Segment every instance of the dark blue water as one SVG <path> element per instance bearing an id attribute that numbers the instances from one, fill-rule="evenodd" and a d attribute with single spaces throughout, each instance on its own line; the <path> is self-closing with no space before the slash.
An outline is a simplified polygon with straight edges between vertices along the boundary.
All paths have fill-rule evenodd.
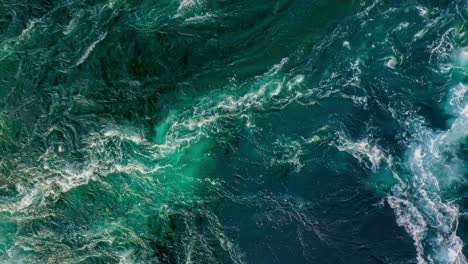
<path id="1" fill-rule="evenodd" d="M 0 2 L 0 263 L 467 263 L 463 242 L 468 240 L 467 196 L 468 124 L 468 3 L 464 1 L 402 1 L 366 0 L 297 1 L 119 0 L 53 1 L 5 0 Z"/>

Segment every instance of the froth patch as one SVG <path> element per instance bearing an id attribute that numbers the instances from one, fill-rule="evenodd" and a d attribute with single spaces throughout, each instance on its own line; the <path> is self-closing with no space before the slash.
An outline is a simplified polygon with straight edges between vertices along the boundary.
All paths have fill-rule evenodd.
<path id="1" fill-rule="evenodd" d="M 362 139 L 357 141 L 353 141 L 341 135 L 340 134 L 337 146 L 338 150 L 346 152 L 350 154 L 354 157 L 359 161 L 369 165 L 371 170 L 375 172 L 379 167 L 383 160 L 387 161 L 387 163 L 391 163 L 391 159 L 385 155 L 381 148 L 376 145 L 371 143 L 367 138 Z"/>
<path id="2" fill-rule="evenodd" d="M 200 9 L 196 7 L 198 7 L 202 4 L 201 1 L 202 0 L 181 0 L 178 7 L 176 12 L 175 17 L 180 17 L 186 15 L 188 11 L 189 12 L 193 15 L 193 11 L 199 10 Z"/>
<path id="3" fill-rule="evenodd" d="M 113 130 L 108 130 L 104 132 L 104 137 L 108 138 L 110 137 L 114 137 L 122 139 L 120 140 L 125 140 L 130 141 L 136 144 L 140 144 L 144 142 L 145 140 L 138 134 L 134 132 L 125 131 Z"/>
<path id="4" fill-rule="evenodd" d="M 456 55 L 455 55 L 457 59 L 459 64 L 464 67 L 467 66 L 468 66 L 468 47 L 464 47 L 456 52 Z"/>
<path id="5" fill-rule="evenodd" d="M 385 63 L 385 66 L 392 69 L 396 69 L 395 68 L 398 62 L 397 61 L 396 57 L 392 56 L 391 56 L 389 57 L 388 57 Z"/>

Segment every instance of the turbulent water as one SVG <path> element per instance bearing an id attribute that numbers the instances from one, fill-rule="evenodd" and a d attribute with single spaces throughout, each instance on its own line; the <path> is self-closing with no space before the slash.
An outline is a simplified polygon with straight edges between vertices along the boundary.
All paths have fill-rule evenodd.
<path id="1" fill-rule="evenodd" d="M 460 0 L 121 0 L 1 0 L 0 5 L 0 263 L 468 263 L 463 245 L 468 238 L 468 1 Z"/>

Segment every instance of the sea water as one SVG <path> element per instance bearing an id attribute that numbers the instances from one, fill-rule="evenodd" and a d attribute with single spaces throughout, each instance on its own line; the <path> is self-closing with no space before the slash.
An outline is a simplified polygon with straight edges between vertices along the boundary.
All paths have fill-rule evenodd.
<path id="1" fill-rule="evenodd" d="M 468 239 L 468 140 L 468 1 L 386 0 L 214 0 L 118 0 L 50 1 L 3 0 L 0 4 L 0 263 L 467 263 L 465 244 Z"/>

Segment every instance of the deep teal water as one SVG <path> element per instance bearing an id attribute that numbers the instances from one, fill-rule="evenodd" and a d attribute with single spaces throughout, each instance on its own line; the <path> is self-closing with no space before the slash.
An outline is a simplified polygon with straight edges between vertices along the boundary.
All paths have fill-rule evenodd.
<path id="1" fill-rule="evenodd" d="M 467 263 L 463 246 L 468 239 L 468 140 L 468 2 L 461 0 L 347 0 L 213 0 L 56 0 L 1 0 L 0 9 L 0 263 Z"/>

